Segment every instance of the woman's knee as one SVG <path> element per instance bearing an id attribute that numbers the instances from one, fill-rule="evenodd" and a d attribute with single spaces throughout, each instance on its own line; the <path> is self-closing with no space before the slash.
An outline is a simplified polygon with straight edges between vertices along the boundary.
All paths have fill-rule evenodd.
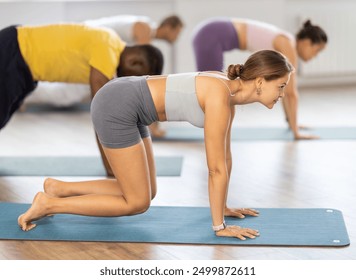
<path id="1" fill-rule="evenodd" d="M 139 199 L 141 200 L 137 200 L 131 203 L 129 207 L 132 215 L 140 214 L 145 212 L 149 209 L 151 202 L 151 200 L 149 199 Z"/>
<path id="2" fill-rule="evenodd" d="M 157 187 L 155 186 L 151 188 L 151 200 L 152 200 L 156 197 L 157 191 Z"/>
<path id="3" fill-rule="evenodd" d="M 155 197 L 157 193 L 157 183 L 155 174 L 151 174 L 150 183 L 150 185 L 151 199 L 152 201 Z"/>

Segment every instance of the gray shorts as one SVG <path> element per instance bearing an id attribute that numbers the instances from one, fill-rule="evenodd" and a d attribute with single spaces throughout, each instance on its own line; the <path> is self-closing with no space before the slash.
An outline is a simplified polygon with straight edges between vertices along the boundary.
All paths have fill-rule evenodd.
<path id="1" fill-rule="evenodd" d="M 135 145 L 141 141 L 141 139 L 150 136 L 147 126 L 158 120 L 157 113 L 147 83 L 145 76 L 134 76 L 132 77 L 124 77 L 115 79 L 109 82 L 100 89 L 92 100 L 91 107 L 91 116 L 94 128 L 102 145 L 109 148 L 123 148 Z"/>

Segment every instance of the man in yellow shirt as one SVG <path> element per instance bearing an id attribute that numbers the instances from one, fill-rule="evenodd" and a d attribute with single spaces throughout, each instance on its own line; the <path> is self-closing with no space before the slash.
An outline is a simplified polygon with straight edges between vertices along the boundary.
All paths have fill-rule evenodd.
<path id="1" fill-rule="evenodd" d="M 161 74 L 163 66 L 163 55 L 156 47 L 149 45 L 141 45 L 127 46 L 114 31 L 109 29 L 89 27 L 81 24 L 55 24 L 51 25 L 31 26 L 11 26 L 0 30 L 0 129 L 4 127 L 14 113 L 20 106 L 25 97 L 36 87 L 37 81 L 63 82 L 90 84 L 92 97 L 103 85 L 116 76 L 151 75 Z"/>

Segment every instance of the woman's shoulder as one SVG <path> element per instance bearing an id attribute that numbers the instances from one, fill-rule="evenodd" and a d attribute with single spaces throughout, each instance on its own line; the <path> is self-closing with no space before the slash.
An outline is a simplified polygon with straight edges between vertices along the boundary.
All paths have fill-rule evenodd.
<path id="1" fill-rule="evenodd" d="M 219 104 L 229 107 L 231 91 L 227 83 L 227 79 L 226 75 L 210 73 L 207 75 L 199 75 L 196 84 L 197 94 L 203 98 L 205 104 L 210 104 L 211 106 L 215 106 Z"/>
<path id="2" fill-rule="evenodd" d="M 292 53 L 296 52 L 296 43 L 294 38 L 290 35 L 287 34 L 289 33 L 279 33 L 275 38 L 273 44 L 274 49 L 284 54 L 285 55 L 288 53 Z"/>

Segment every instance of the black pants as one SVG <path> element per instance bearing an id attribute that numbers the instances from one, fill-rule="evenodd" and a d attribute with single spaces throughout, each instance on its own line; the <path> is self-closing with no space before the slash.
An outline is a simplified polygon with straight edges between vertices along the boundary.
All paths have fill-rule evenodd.
<path id="1" fill-rule="evenodd" d="M 17 31 L 16 26 L 11 26 L 0 30 L 0 129 L 3 128 L 10 119 L 12 115 L 21 105 L 26 96 L 35 89 L 37 83 L 33 79 L 29 68 L 23 58 L 20 51 L 17 38 Z"/>

